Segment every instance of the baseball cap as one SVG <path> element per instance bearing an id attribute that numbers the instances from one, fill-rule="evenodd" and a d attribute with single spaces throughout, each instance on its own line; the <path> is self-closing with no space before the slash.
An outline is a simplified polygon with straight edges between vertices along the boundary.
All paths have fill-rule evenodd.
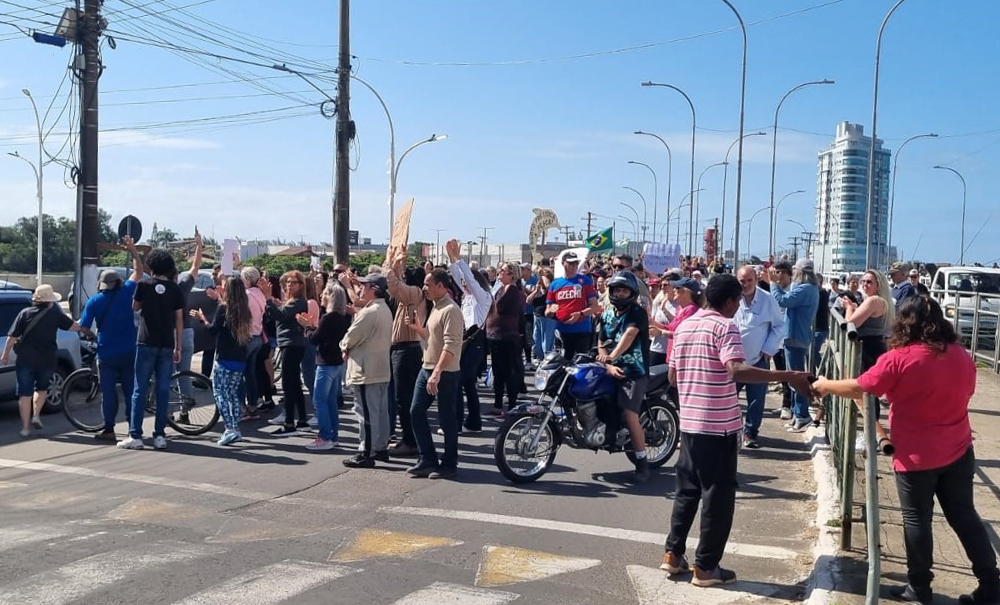
<path id="1" fill-rule="evenodd" d="M 682 278 L 683 276 L 681 272 L 677 269 L 671 269 L 663 274 L 662 279 L 671 283 Z"/>
<path id="2" fill-rule="evenodd" d="M 578 255 L 575 251 L 569 251 L 563 255 L 562 260 L 564 262 L 577 263 L 581 260 Z"/>
<path id="3" fill-rule="evenodd" d="M 99 279 L 98 290 L 103 291 L 109 289 L 113 289 L 118 284 L 122 282 L 122 279 L 119 273 L 113 269 L 106 269 L 100 272 Z"/>
<path id="4" fill-rule="evenodd" d="M 654 277 L 650 277 L 647 281 L 647 285 L 651 287 L 654 286 L 660 286 L 661 284 L 661 279 L 657 277 L 653 276 Z"/>
<path id="5" fill-rule="evenodd" d="M 919 277 L 919 272 L 915 269 L 911 269 L 909 272 L 909 276 L 912 277 Z"/>
<path id="6" fill-rule="evenodd" d="M 909 263 L 901 262 L 896 262 L 891 265 L 889 272 L 890 276 L 891 275 L 898 272 L 905 273 L 910 271 L 911 267 Z"/>
<path id="7" fill-rule="evenodd" d="M 801 258 L 794 263 L 794 268 L 806 271 L 814 271 L 814 265 L 812 260 L 807 258 Z"/>
<path id="8" fill-rule="evenodd" d="M 690 290 L 695 293 L 700 293 L 702 289 L 701 285 L 694 279 L 686 277 L 680 277 L 682 278 L 670 281 L 671 285 L 676 288 L 684 288 Z"/>
<path id="9" fill-rule="evenodd" d="M 520 268 L 523 269 L 532 269 L 532 264 L 528 262 L 524 262 L 520 264 Z"/>
<path id="10" fill-rule="evenodd" d="M 371 284 L 377 292 L 384 293 L 388 291 L 387 281 L 385 277 L 379 274 L 372 274 L 364 277 L 358 278 L 357 282 Z"/>

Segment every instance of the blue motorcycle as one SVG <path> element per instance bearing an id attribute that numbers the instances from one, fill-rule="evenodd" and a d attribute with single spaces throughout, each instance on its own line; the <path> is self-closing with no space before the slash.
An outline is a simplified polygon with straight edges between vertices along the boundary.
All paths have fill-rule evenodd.
<path id="1" fill-rule="evenodd" d="M 547 355 L 535 372 L 535 386 L 541 392 L 537 403 L 520 405 L 512 409 L 498 432 L 494 445 L 494 457 L 498 468 L 507 479 L 517 484 L 533 482 L 546 473 L 553 463 L 559 448 L 564 444 L 574 448 L 613 453 L 624 452 L 634 465 L 635 460 L 629 433 L 623 422 L 616 402 L 618 382 L 594 356 L 581 354 L 571 361 L 565 359 L 558 350 Z M 647 456 L 651 469 L 659 468 L 667 462 L 676 451 L 679 440 L 679 420 L 675 405 L 668 396 L 668 367 L 662 365 L 650 367 L 648 384 L 640 413 L 640 423 L 644 430 Z"/>

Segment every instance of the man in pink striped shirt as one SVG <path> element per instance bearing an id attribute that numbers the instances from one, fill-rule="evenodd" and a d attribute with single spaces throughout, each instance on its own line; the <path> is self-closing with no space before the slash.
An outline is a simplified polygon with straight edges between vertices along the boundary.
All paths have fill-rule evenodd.
<path id="1" fill-rule="evenodd" d="M 688 535 L 701 502 L 702 508 L 700 535 L 691 582 L 694 586 L 705 587 L 736 582 L 736 574 L 719 566 L 731 530 L 735 506 L 738 444 L 743 425 L 735 382 L 748 383 L 786 382 L 799 393 L 811 393 L 809 375 L 804 372 L 777 372 L 746 365 L 739 329 L 731 320 L 739 307 L 742 288 L 735 276 L 718 274 L 710 280 L 706 289 L 707 308 L 700 310 L 683 323 L 675 334 L 673 353 L 669 361 L 671 383 L 678 387 L 680 409 L 681 451 L 676 467 L 676 490 L 670 532 L 665 545 L 666 552 L 661 568 L 672 575 L 688 573 L 691 569 L 684 555 Z"/>

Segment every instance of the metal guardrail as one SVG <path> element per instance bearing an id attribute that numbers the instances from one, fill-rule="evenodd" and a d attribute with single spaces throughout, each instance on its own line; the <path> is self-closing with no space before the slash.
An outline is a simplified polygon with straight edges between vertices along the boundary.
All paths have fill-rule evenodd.
<path id="1" fill-rule="evenodd" d="M 974 360 L 986 364 L 996 373 L 1000 373 L 1000 341 L 997 337 L 997 329 L 1000 322 L 1000 294 L 962 291 L 951 289 L 932 289 L 929 294 L 941 305 L 947 319 L 951 321 L 962 342 L 969 350 Z"/>
<path id="2" fill-rule="evenodd" d="M 840 491 L 840 547 L 844 550 L 851 550 L 854 501 L 854 484 L 856 476 L 856 443 L 858 412 L 853 399 L 831 395 L 823 402 L 826 421 L 826 436 L 832 450 Z M 878 474 L 878 438 L 875 428 L 879 412 L 879 400 L 869 395 L 864 398 L 865 411 L 863 429 L 867 454 L 864 465 L 866 541 L 869 567 L 867 580 L 866 603 L 872 605 L 878 603 L 881 549 L 879 541 Z M 856 378 L 860 374 L 862 342 L 858 340 L 856 327 L 845 319 L 837 309 L 831 309 L 830 336 L 820 362 L 819 373 L 831 379 L 839 380 Z"/>

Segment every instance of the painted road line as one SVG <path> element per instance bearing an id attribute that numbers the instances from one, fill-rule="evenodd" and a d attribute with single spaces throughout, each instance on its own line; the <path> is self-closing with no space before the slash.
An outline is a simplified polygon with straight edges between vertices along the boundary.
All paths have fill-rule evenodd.
<path id="1" fill-rule="evenodd" d="M 392 506 L 379 508 L 380 513 L 398 514 L 464 520 L 476 522 L 571 533 L 620 540 L 663 545 L 665 534 L 561 521 L 469 511 L 460 511 L 430 508 Z M 728 542 L 725 551 L 729 554 L 768 559 L 789 560 L 796 558 L 799 554 L 790 549 L 779 547 Z M 687 543 L 689 549 L 694 550 L 698 541 L 690 538 Z"/>
<path id="2" fill-rule="evenodd" d="M 0 468 L 5 468 L 46 472 L 145 484 L 215 494 L 252 501 L 275 501 L 295 505 L 306 505 L 333 510 L 343 510 L 355 507 L 334 504 L 326 501 L 286 496 L 207 483 L 194 482 L 163 477 L 106 471 L 73 466 L 60 465 L 42 462 L 34 462 L 0 458 Z"/>
<path id="3" fill-rule="evenodd" d="M 406 533 L 367 529 L 362 529 L 345 546 L 332 554 L 329 560 L 339 562 L 356 562 L 373 558 L 390 557 L 405 557 L 415 553 L 431 549 L 462 545 L 461 541 L 449 538 L 419 535 Z"/>
<path id="4" fill-rule="evenodd" d="M 54 539 L 62 538 L 70 534 L 70 529 L 65 527 L 37 526 L 22 526 L 15 528 L 6 528 L 0 529 L 0 552 L 14 549 L 22 546 L 29 545 Z"/>
<path id="5" fill-rule="evenodd" d="M 664 571 L 643 566 L 629 565 L 626 569 L 636 593 L 639 605 L 661 605 L 666 602 L 675 605 L 723 605 L 736 602 L 747 603 L 765 599 L 776 594 L 778 590 L 774 585 L 745 582 L 739 582 L 723 587 L 700 588 L 689 583 L 690 576 L 679 579 L 673 579 Z"/>
<path id="6" fill-rule="evenodd" d="M 486 545 L 483 550 L 475 584 L 479 587 L 494 587 L 540 580 L 557 575 L 588 569 L 601 564 L 600 560 L 594 559 L 571 557 L 543 552 L 505 546 Z"/>
<path id="7" fill-rule="evenodd" d="M 506 592 L 467 587 L 450 583 L 437 582 L 428 587 L 412 593 L 396 601 L 392 605 L 505 605 L 519 598 L 517 594 Z"/>
<path id="8" fill-rule="evenodd" d="M 176 603 L 176 605 L 274 605 L 357 571 L 344 566 L 323 564 L 312 562 L 287 560 L 282 562 L 266 566 L 217 584 L 211 588 Z"/>
<path id="9" fill-rule="evenodd" d="M 64 605 L 106 588 L 114 586 L 132 575 L 155 566 L 175 564 L 203 557 L 220 554 L 225 551 L 208 547 L 166 542 L 160 542 L 139 547 L 108 552 L 88 557 L 52 570 L 46 571 L 0 587 L 0 605 Z"/>

